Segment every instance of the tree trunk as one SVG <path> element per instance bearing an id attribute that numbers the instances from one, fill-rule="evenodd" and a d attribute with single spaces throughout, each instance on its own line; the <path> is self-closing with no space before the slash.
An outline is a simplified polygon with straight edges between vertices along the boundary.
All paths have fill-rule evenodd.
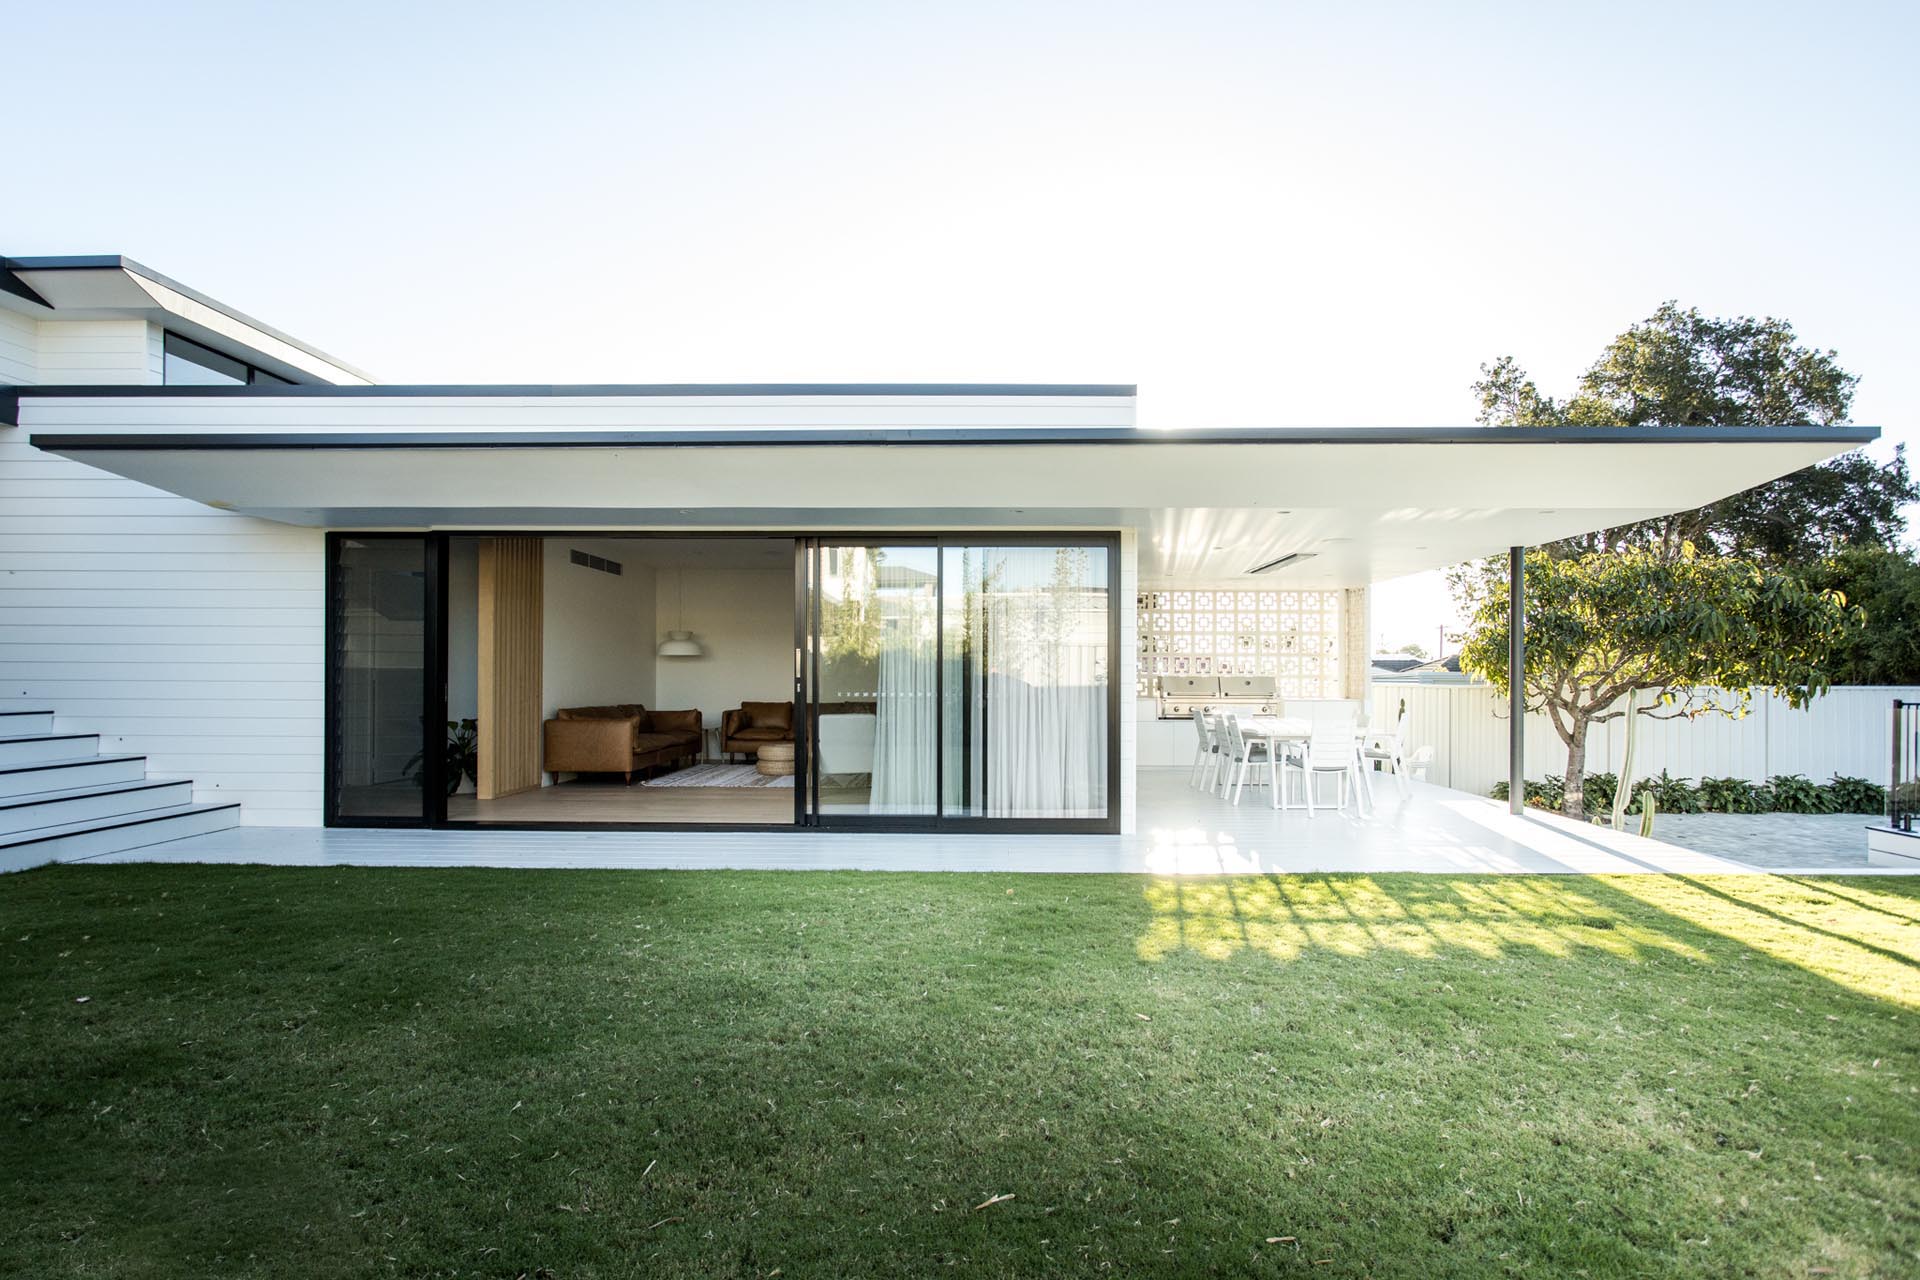
<path id="1" fill-rule="evenodd" d="M 1590 721 L 1583 716 L 1570 716 L 1571 726 L 1568 738 L 1568 752 L 1563 794 L 1562 811 L 1564 815 L 1576 819 L 1584 818 L 1583 793 L 1587 737 Z"/>

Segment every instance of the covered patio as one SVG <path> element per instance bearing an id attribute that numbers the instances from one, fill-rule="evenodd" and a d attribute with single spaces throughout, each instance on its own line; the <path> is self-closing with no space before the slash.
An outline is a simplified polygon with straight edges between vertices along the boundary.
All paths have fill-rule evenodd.
<path id="1" fill-rule="evenodd" d="M 1416 781 L 1404 797 L 1390 784 L 1378 788 L 1378 804 L 1368 818 L 1323 810 L 1313 819 L 1300 810 L 1276 811 L 1251 794 L 1238 807 L 1188 786 L 1184 770 L 1144 769 L 1138 779 L 1139 822 L 1136 833 L 1019 835 L 956 833 L 529 831 L 446 831 L 245 827 L 104 855 L 89 862 L 239 863 L 314 866 L 1030 872 L 1177 875 L 1427 872 L 1445 874 L 1883 874 L 1858 865 L 1760 866 L 1569 821 L 1537 811 L 1514 816 L 1503 803 Z"/>

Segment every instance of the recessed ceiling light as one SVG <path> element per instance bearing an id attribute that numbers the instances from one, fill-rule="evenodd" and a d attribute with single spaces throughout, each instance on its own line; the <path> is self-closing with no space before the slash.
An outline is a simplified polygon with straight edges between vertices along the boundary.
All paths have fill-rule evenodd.
<path id="1" fill-rule="evenodd" d="M 1547 515 L 1556 514 L 1558 509 L 1544 509 L 1538 511 L 1537 514 Z"/>

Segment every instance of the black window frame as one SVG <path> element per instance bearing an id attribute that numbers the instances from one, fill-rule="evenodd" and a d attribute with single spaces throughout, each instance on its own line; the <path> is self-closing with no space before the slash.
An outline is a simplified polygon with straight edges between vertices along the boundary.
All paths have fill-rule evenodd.
<path id="1" fill-rule="evenodd" d="M 187 386 L 296 385 L 292 380 L 263 369 L 252 363 L 216 350 L 172 330 L 163 330 L 162 353 L 162 385 Z M 231 366 L 245 376 L 236 382 L 199 384 L 170 382 L 166 377 L 166 361 L 169 356 L 214 372 L 236 376 L 223 366 Z"/>

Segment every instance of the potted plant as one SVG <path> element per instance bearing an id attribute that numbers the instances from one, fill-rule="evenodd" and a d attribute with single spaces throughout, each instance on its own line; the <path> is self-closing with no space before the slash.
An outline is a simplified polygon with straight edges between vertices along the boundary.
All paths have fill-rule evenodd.
<path id="1" fill-rule="evenodd" d="M 443 779 L 446 795 L 451 796 L 459 791 L 464 779 L 475 777 L 477 768 L 477 719 L 448 720 L 443 759 Z M 424 759 L 423 753 L 417 753 L 406 765 L 405 777 L 416 777 Z"/>

